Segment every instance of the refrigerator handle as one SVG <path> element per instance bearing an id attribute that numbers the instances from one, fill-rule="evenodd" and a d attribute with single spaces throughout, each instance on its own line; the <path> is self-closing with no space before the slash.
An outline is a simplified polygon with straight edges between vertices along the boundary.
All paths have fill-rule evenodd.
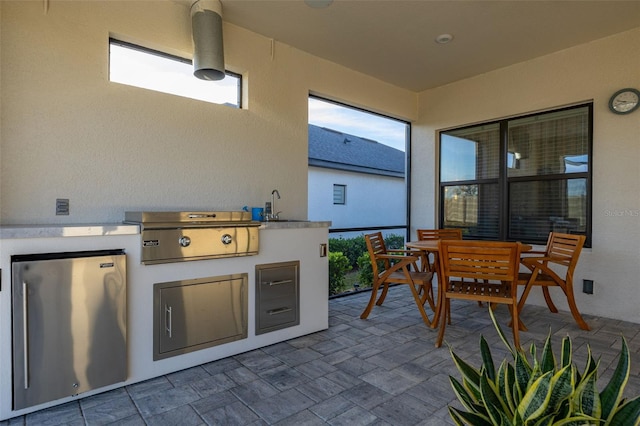
<path id="1" fill-rule="evenodd" d="M 24 382 L 24 389 L 29 389 L 29 346 L 28 339 L 29 335 L 28 330 L 28 284 L 25 282 L 22 283 L 23 297 L 23 340 Z"/>

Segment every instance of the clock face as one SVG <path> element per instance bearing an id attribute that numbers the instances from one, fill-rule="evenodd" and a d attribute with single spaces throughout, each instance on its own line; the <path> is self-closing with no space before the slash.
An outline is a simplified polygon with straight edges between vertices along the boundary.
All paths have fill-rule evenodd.
<path id="1" fill-rule="evenodd" d="M 635 89 L 630 88 L 628 89 L 623 89 L 615 93 L 611 98 L 609 102 L 609 107 L 612 112 L 620 114 L 628 114 L 637 109 L 640 104 L 640 92 Z"/>

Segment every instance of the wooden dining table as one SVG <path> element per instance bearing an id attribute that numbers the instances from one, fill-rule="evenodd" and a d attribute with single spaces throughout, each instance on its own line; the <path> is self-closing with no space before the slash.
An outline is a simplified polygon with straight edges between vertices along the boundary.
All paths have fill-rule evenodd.
<path id="1" fill-rule="evenodd" d="M 434 319 L 431 325 L 432 328 L 436 328 L 441 314 L 440 309 L 444 304 L 441 297 L 442 293 L 440 289 L 440 271 L 438 255 L 439 251 L 439 240 L 435 239 L 430 240 L 421 240 L 408 242 L 405 244 L 408 249 L 424 251 L 425 255 L 424 259 L 428 260 L 429 253 L 434 256 L 434 262 L 433 264 L 434 268 L 432 272 L 438 277 L 438 294 L 436 300 L 436 310 L 434 314 Z M 533 250 L 533 246 L 527 244 L 521 243 L 521 253 L 524 254 Z"/>

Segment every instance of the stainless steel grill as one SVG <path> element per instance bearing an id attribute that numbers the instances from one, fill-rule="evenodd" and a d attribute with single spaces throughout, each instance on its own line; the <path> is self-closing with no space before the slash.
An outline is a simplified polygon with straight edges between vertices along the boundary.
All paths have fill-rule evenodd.
<path id="1" fill-rule="evenodd" d="M 242 211 L 214 211 L 210 212 L 126 212 L 124 223 L 141 225 L 141 261 L 145 264 L 154 264 L 253 255 L 258 254 L 259 244 L 259 234 L 258 229 L 260 222 L 251 221 L 251 213 Z"/>

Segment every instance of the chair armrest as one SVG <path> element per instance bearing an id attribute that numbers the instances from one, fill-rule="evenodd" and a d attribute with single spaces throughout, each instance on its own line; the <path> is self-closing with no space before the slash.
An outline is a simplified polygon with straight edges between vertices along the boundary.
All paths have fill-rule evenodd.
<path id="1" fill-rule="evenodd" d="M 387 249 L 387 253 L 401 253 L 414 255 L 418 256 L 422 253 L 420 250 L 408 249 Z"/>
<path id="2" fill-rule="evenodd" d="M 559 262 L 553 262 L 554 258 L 550 257 L 543 257 L 539 258 L 535 258 L 539 261 L 525 262 L 522 263 L 531 270 L 531 274 L 543 274 L 552 278 L 556 283 L 562 287 L 564 281 L 556 272 L 549 268 L 547 262 L 557 263 Z"/>
<path id="3" fill-rule="evenodd" d="M 380 255 L 376 255 L 376 260 L 380 259 L 380 260 L 384 259 L 393 260 L 403 261 L 407 260 L 409 262 L 408 263 L 419 260 L 418 259 L 418 257 L 414 256 L 399 255 L 385 254 L 378 254 Z"/>

